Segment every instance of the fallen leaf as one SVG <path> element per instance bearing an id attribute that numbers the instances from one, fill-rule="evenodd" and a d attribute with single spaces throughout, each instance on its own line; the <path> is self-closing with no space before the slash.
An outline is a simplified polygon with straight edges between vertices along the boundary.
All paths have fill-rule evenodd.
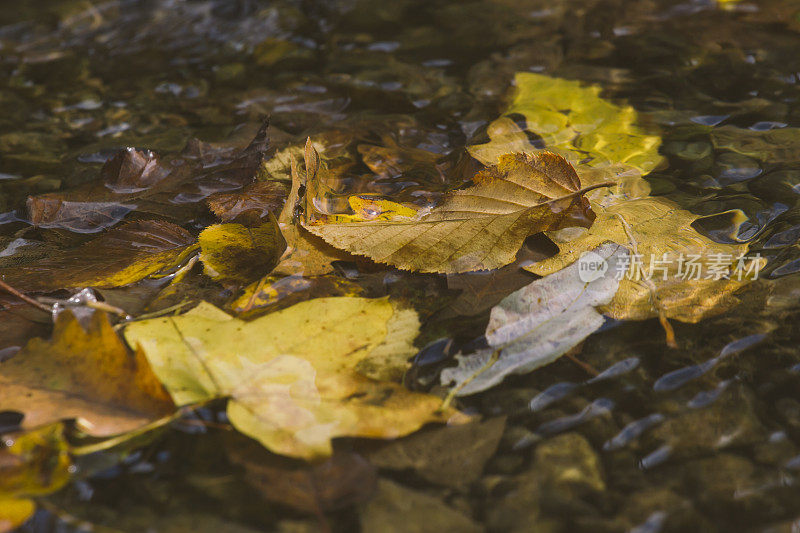
<path id="1" fill-rule="evenodd" d="M 374 495 L 377 479 L 374 467 L 362 457 L 353 453 L 337 453 L 323 462 L 310 465 L 298 465 L 294 462 L 268 454 L 263 450 L 244 449 L 235 449 L 228 454 L 232 462 L 244 468 L 246 481 L 257 490 L 268 501 L 277 503 L 303 512 L 317 515 L 345 508 L 369 499 Z"/>
<path id="2" fill-rule="evenodd" d="M 649 275 L 650 265 L 663 260 L 666 271 L 653 270 L 652 285 L 638 275 L 624 277 L 614 298 L 600 308 L 603 313 L 617 319 L 641 320 L 658 316 L 662 313 L 665 317 L 693 323 L 713 314 L 729 309 L 739 302 L 732 293 L 750 281 L 750 275 L 741 279 L 704 279 L 713 264 L 732 271 L 737 267 L 737 259 L 748 251 L 748 244 L 726 244 L 718 243 L 698 233 L 690 224 L 699 217 L 662 198 L 643 198 L 621 202 L 603 209 L 597 208 L 598 216 L 593 226 L 580 236 L 570 235 L 563 239 L 556 235 L 549 235 L 562 250 L 557 255 L 525 268 L 539 275 L 547 276 L 577 261 L 581 254 L 609 241 L 626 246 L 632 253 L 639 254 L 641 265 Z M 681 258 L 687 260 L 692 256 L 697 257 L 697 271 L 702 279 L 697 279 L 685 268 L 681 276 Z M 633 252 L 632 236 L 636 244 Z"/>
<path id="3" fill-rule="evenodd" d="M 495 270 L 453 274 L 447 275 L 447 285 L 449 289 L 462 290 L 457 298 L 439 313 L 439 319 L 455 316 L 474 316 L 482 313 L 495 305 L 510 293 L 527 285 L 534 280 L 535 276 L 523 269 L 523 266 L 544 259 L 553 253 L 546 253 L 553 245 L 543 236 L 542 239 L 525 243 L 518 253 L 515 262 Z"/>
<path id="4" fill-rule="evenodd" d="M 124 149 L 104 164 L 97 179 L 71 190 L 28 197 L 27 203 L 29 218 L 34 225 L 46 228 L 59 228 L 81 233 L 94 233 L 115 225 L 133 211 L 163 216 L 173 220 L 188 219 L 201 212 L 203 205 L 201 201 L 216 192 L 239 189 L 253 182 L 261 171 L 268 140 L 267 132 L 268 124 L 264 123 L 251 143 L 242 150 L 227 148 L 217 149 L 197 141 L 190 141 L 184 151 L 164 162 L 149 151 L 140 151 L 130 148 Z"/>
<path id="5" fill-rule="evenodd" d="M 268 274 L 275 266 L 287 246 L 275 220 L 273 216 L 267 223 L 252 228 L 233 223 L 212 225 L 204 229 L 197 238 L 200 249 L 200 259 L 203 263 L 205 273 L 211 278 L 224 283 L 233 283 L 246 284 Z"/>
<path id="6" fill-rule="evenodd" d="M 184 229 L 168 222 L 152 220 L 132 222 L 108 231 L 79 247 L 64 251 L 22 266 L 2 269 L 6 282 L 23 290 L 35 292 L 51 291 L 56 289 L 90 287 L 107 288 L 128 285 L 181 262 L 185 255 L 191 252 L 195 239 Z"/>
<path id="7" fill-rule="evenodd" d="M 50 331 L 51 323 L 51 317 L 40 310 L 10 295 L 0 294 L 0 361 L 8 355 L 15 349 L 20 348 L 29 338 L 41 335 L 45 335 Z"/>
<path id="8" fill-rule="evenodd" d="M 465 533 L 475 533 L 482 532 L 483 528 L 462 513 L 448 506 L 440 499 L 420 491 L 415 491 L 385 479 L 380 479 L 375 497 L 360 507 L 361 532 L 366 533 L 422 533 L 442 531 Z"/>
<path id="9" fill-rule="evenodd" d="M 463 488 L 479 479 L 487 462 L 496 452 L 505 427 L 505 417 L 498 417 L 486 421 L 454 426 L 428 429 L 387 444 L 368 456 L 371 463 L 380 468 L 395 470 L 413 469 L 420 477 L 434 484 L 457 488 Z"/>
<path id="10" fill-rule="evenodd" d="M 649 193 L 649 186 L 640 178 L 661 164 L 662 158 L 659 154 L 661 139 L 658 135 L 649 134 L 638 124 L 639 118 L 633 107 L 616 105 L 600 97 L 601 88 L 594 86 L 584 86 L 579 82 L 533 73 L 516 73 L 514 95 L 508 110 L 488 127 L 489 143 L 468 147 L 472 156 L 485 164 L 494 164 L 502 154 L 510 152 L 536 153 L 544 149 L 560 154 L 577 167 L 583 184 L 591 184 L 597 180 L 602 181 L 615 180 L 620 186 L 620 190 L 637 197 Z M 531 134 L 536 136 L 536 146 L 531 141 Z"/>
<path id="11" fill-rule="evenodd" d="M 414 431 L 426 423 L 446 420 L 453 412 L 438 412 L 441 402 L 438 397 L 409 391 L 394 383 L 383 383 L 364 377 L 357 372 L 358 365 L 376 353 L 381 354 L 381 345 L 408 344 L 418 332 L 407 319 L 400 322 L 410 329 L 399 330 L 390 326 L 398 312 L 388 300 L 340 297 L 310 300 L 245 323 L 206 303 L 181 316 L 157 318 L 129 324 L 125 331 L 126 340 L 143 349 L 157 374 L 179 405 L 228 396 L 228 417 L 237 429 L 256 439 L 273 452 L 306 459 L 329 456 L 332 451 L 331 439 L 343 436 L 394 438 Z"/>
<path id="12" fill-rule="evenodd" d="M 308 277 L 326 275 L 334 270 L 332 263 L 338 260 L 347 260 L 351 258 L 348 254 L 331 246 L 302 227 L 297 215 L 306 209 L 301 189 L 305 189 L 309 173 L 313 178 L 318 173 L 319 157 L 309 138 L 306 144 L 304 153 L 307 158 L 306 165 L 306 173 L 301 177 L 295 158 L 291 159 L 291 167 L 292 185 L 281 213 L 278 220 L 287 245 L 283 256 L 272 274 L 285 276 L 300 275 Z"/>
<path id="13" fill-rule="evenodd" d="M 389 136 L 384 136 L 383 140 L 384 146 L 380 146 L 364 144 L 358 145 L 358 151 L 361 155 L 363 163 L 374 173 L 381 178 L 388 179 L 404 176 L 420 176 L 424 179 L 436 179 L 443 182 L 443 177 L 436 165 L 445 158 L 440 154 L 417 148 L 401 146 Z"/>
<path id="14" fill-rule="evenodd" d="M 241 191 L 231 192 L 221 192 L 212 194 L 206 201 L 212 212 L 223 222 L 236 222 L 245 223 L 250 220 L 258 221 L 266 217 L 269 212 L 276 213 L 283 205 L 287 193 L 283 185 L 274 181 L 258 181 L 245 187 Z"/>
<path id="15" fill-rule="evenodd" d="M 54 492 L 66 484 L 70 477 L 71 460 L 68 451 L 68 446 L 63 436 L 63 424 L 54 424 L 24 433 L 3 435 L 3 445 L 0 449 L 0 532 L 9 532 L 21 525 L 35 512 L 35 504 L 27 498 L 48 494 Z"/>
<path id="16" fill-rule="evenodd" d="M 24 413 L 22 428 L 32 428 L 60 420 L 75 419 L 88 434 L 95 436 L 107 436 L 128 432 L 173 412 L 174 406 L 141 352 L 131 353 L 112 328 L 105 313 L 96 312 L 93 316 L 88 330 L 84 330 L 71 312 L 65 311 L 57 317 L 51 341 L 34 337 L 21 351 L 9 359 L 0 363 L 0 404 L 3 408 Z"/>
<path id="17" fill-rule="evenodd" d="M 366 291 L 358 284 L 343 278 L 335 276 L 306 277 L 296 274 L 288 276 L 269 275 L 245 287 L 242 292 L 229 306 L 239 318 L 250 318 L 252 313 L 264 314 L 266 310 L 277 307 L 284 308 L 297 303 L 314 298 L 334 296 L 363 296 Z"/>
<path id="18" fill-rule="evenodd" d="M 458 366 L 444 369 L 440 378 L 443 385 L 452 385 L 451 395 L 464 396 L 483 391 L 498 384 L 509 375 L 527 373 L 550 363 L 574 347 L 603 324 L 603 316 L 594 309 L 611 301 L 621 284 L 612 273 L 630 255 L 624 247 L 611 243 L 606 243 L 593 250 L 597 264 L 606 261 L 608 274 L 584 281 L 580 273 L 581 263 L 576 263 L 536 281 L 504 298 L 491 312 L 485 336 L 489 347 L 472 354 L 456 355 Z"/>
<path id="19" fill-rule="evenodd" d="M 545 230 L 574 225 L 590 225 L 593 217 L 587 201 L 582 195 L 590 189 L 582 189 L 575 170 L 561 157 L 547 152 L 530 156 L 523 154 L 509 154 L 501 157 L 498 164 L 478 173 L 473 179 L 474 186 L 452 192 L 445 196 L 442 203 L 416 220 L 313 225 L 307 222 L 303 226 L 335 247 L 407 270 L 426 272 L 454 273 L 497 268 L 512 262 L 526 237 Z"/>

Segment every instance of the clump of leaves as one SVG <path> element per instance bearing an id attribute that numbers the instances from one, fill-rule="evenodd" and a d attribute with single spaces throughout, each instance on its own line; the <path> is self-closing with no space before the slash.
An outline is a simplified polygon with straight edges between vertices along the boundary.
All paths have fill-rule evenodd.
<path id="1" fill-rule="evenodd" d="M 524 240 L 531 234 L 571 226 L 590 226 L 594 218 L 584 194 L 605 184 L 582 188 L 580 180 L 571 165 L 560 156 L 546 152 L 530 156 L 523 154 L 509 154 L 500 158 L 498 164 L 478 173 L 472 180 L 475 185 L 448 193 L 439 205 L 411 220 L 404 217 L 395 220 L 358 223 L 305 223 L 303 227 L 338 248 L 404 269 L 422 272 L 454 273 L 499 268 L 513 261 Z"/>

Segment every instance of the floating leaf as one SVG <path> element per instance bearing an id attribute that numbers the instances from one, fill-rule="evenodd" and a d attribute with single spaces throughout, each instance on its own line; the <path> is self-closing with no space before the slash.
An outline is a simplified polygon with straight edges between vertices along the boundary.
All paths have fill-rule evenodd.
<path id="1" fill-rule="evenodd" d="M 33 339 L 20 351 L 8 360 L 0 362 L 0 404 L 4 408 L 24 413 L 22 427 L 31 428 L 61 420 L 76 418 L 86 432 L 95 436 L 106 436 L 132 431 L 175 410 L 172 403 L 141 352 L 131 353 L 112 328 L 105 313 L 96 312 L 93 316 L 88 330 L 84 330 L 71 312 L 63 311 L 56 320 L 52 340 Z"/>
<path id="2" fill-rule="evenodd" d="M 388 299 L 342 298 L 313 299 L 245 323 L 206 303 L 181 316 L 159 318 L 133 323 L 126 328 L 125 336 L 130 343 L 141 347 L 178 404 L 186 404 L 218 397 L 229 397 L 228 414 L 232 424 L 276 453 L 308 459 L 332 454 L 331 439 L 342 436 L 393 438 L 412 432 L 428 422 L 445 420 L 452 412 L 439 413 L 440 401 L 437 397 L 408 391 L 398 384 L 380 382 L 363 377 L 356 371 L 359 365 L 382 351 L 382 345 L 406 344 L 417 335 L 416 325 L 407 320 L 399 321 L 403 328 L 391 327 L 397 311 Z"/>
<path id="3" fill-rule="evenodd" d="M 61 252 L 23 266 L 2 269 L 6 282 L 28 291 L 48 291 L 64 288 L 96 287 L 101 288 L 117 287 L 133 283 L 180 262 L 194 242 L 194 238 L 184 229 L 168 222 L 149 220 L 132 222 L 109 231 L 77 248 Z"/>
<path id="4" fill-rule="evenodd" d="M 346 253 L 331 246 L 318 237 L 305 230 L 297 219 L 297 212 L 305 209 L 302 196 L 300 192 L 308 181 L 307 175 L 316 176 L 319 164 L 318 154 L 308 139 L 304 153 L 307 158 L 305 175 L 302 179 L 296 163 L 292 158 L 291 165 L 292 186 L 278 220 L 287 245 L 286 250 L 280 262 L 274 270 L 272 274 L 288 276 L 296 275 L 311 276 L 320 276 L 334 271 L 332 263 L 338 260 L 347 260 L 353 258 Z"/>
<path id="5" fill-rule="evenodd" d="M 35 512 L 35 504 L 27 498 L 48 494 L 57 490 L 66 484 L 70 477 L 69 469 L 71 462 L 61 424 L 53 424 L 25 433 L 3 435 L 3 445 L 0 449 L 0 532 L 9 532 L 26 521 Z"/>
<path id="6" fill-rule="evenodd" d="M 649 284 L 640 273 L 633 272 L 622 279 L 619 290 L 612 300 L 601 308 L 602 312 L 614 318 L 638 320 L 659 316 L 690 322 L 696 322 L 712 314 L 724 311 L 738 302 L 732 293 L 750 281 L 748 276 L 741 279 L 705 279 L 706 275 L 722 269 L 732 272 L 738 265 L 738 260 L 748 249 L 747 244 L 723 244 L 715 242 L 694 230 L 690 224 L 698 217 L 663 198 L 644 198 L 622 202 L 597 211 L 598 215 L 593 226 L 580 236 L 570 235 L 560 239 L 558 235 L 549 236 L 562 248 L 558 255 L 527 267 L 528 271 L 547 276 L 575 262 L 583 252 L 591 250 L 606 241 L 622 244 L 639 256 L 641 265 L 650 275 L 650 266 L 661 262 L 665 269 L 654 270 Z M 695 267 L 682 266 L 681 257 L 684 262 L 693 257 L 697 258 Z"/>
<path id="7" fill-rule="evenodd" d="M 335 247 L 404 269 L 428 272 L 454 273 L 497 268 L 512 262 L 526 237 L 545 230 L 574 225 L 590 226 L 593 217 L 587 201 L 582 195 L 590 189 L 582 189 L 575 170 L 561 157 L 547 152 L 535 155 L 511 154 L 501 157 L 498 164 L 479 173 L 473 178 L 474 186 L 447 194 L 441 204 L 416 220 L 335 224 L 303 225 L 307 229 Z"/>
<path id="8" fill-rule="evenodd" d="M 233 223 L 212 225 L 204 229 L 197 238 L 201 250 L 200 257 L 206 274 L 217 281 L 245 284 L 268 274 L 277 263 L 286 246 L 285 241 L 273 216 L 270 221 L 260 226 L 252 228 Z"/>
<path id="9" fill-rule="evenodd" d="M 630 255 L 621 245 L 606 243 L 593 251 L 593 264 L 606 264 L 607 274 L 585 279 L 580 274 L 581 263 L 577 263 L 536 281 L 506 297 L 492 309 L 485 336 L 489 347 L 473 354 L 457 355 L 458 367 L 443 369 L 440 380 L 444 385 L 453 384 L 453 393 L 460 396 L 473 394 L 495 386 L 510 374 L 524 374 L 550 363 L 574 347 L 603 324 L 604 318 L 594 309 L 611 301 L 619 287 L 619 282 L 613 274 L 618 264 Z"/>

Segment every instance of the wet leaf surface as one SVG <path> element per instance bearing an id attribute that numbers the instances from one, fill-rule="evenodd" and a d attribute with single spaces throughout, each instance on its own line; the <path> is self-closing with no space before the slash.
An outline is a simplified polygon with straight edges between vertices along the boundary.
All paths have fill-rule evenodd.
<path id="1" fill-rule="evenodd" d="M 54 253 L 47 258 L 35 260 L 25 265 L 3 269 L 4 280 L 27 291 L 47 292 L 63 288 L 77 288 L 89 286 L 103 288 L 123 286 L 139 281 L 164 269 L 178 265 L 183 257 L 190 252 L 195 240 L 186 230 L 172 223 L 154 220 L 129 222 L 118 228 L 112 229 L 76 248 Z"/>
<path id="2" fill-rule="evenodd" d="M 523 155 L 508 155 L 501 158 L 497 166 L 490 167 L 473 178 L 474 186 L 447 194 L 438 206 L 416 220 L 362 223 L 305 225 L 306 229 L 338 248 L 404 269 L 425 272 L 454 273 L 498 268 L 512 262 L 525 239 L 532 234 L 569 225 L 590 225 L 594 217 L 582 195 L 584 191 L 574 169 L 562 158 L 553 154 L 545 153 L 530 157 Z"/>
<path id="3" fill-rule="evenodd" d="M 51 340 L 33 339 L 11 358 L 0 363 L 0 396 L 4 409 L 16 410 L 26 415 L 21 426 L 31 428 L 61 420 L 76 419 L 86 432 L 95 436 L 108 436 L 128 432 L 171 413 L 174 406 L 141 352 L 131 353 L 112 328 L 105 313 L 95 312 L 86 331 L 70 312 L 64 312 L 58 316 Z"/>
<path id="4" fill-rule="evenodd" d="M 142 321 L 129 325 L 125 331 L 126 340 L 141 347 L 178 405 L 229 396 L 228 416 L 237 428 L 258 440 L 271 451 L 299 458 L 325 457 L 331 454 L 331 439 L 341 436 L 394 437 L 414 431 L 426 423 L 446 420 L 453 412 L 439 413 L 440 399 L 433 396 L 410 392 L 395 383 L 372 381 L 358 373 L 359 365 L 385 366 L 384 353 L 397 343 L 407 345 L 417 334 L 417 325 L 387 301 L 358 298 L 328 298 L 309 301 L 247 323 L 238 320 L 205 303 L 182 316 Z"/>
<path id="5" fill-rule="evenodd" d="M 60 424 L 53 424 L 30 432 L 5 435 L 3 446 L 0 450 L 0 532 L 12 531 L 26 521 L 35 512 L 35 503 L 28 498 L 50 493 L 62 487 L 69 481 L 71 461 L 64 438 L 64 427 Z"/>

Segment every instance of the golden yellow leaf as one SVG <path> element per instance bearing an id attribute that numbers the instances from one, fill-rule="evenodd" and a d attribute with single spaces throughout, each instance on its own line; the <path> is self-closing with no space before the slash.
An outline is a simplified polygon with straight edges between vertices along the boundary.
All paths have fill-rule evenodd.
<path id="1" fill-rule="evenodd" d="M 587 201 L 582 195 L 592 188 L 581 189 L 581 183 L 574 169 L 560 156 L 546 152 L 531 156 L 524 154 L 510 154 L 502 156 L 497 164 L 478 173 L 473 179 L 474 185 L 465 189 L 454 191 L 445 196 L 442 203 L 427 213 L 413 220 L 334 224 L 304 224 L 305 228 L 335 247 L 407 270 L 448 273 L 495 269 L 513 261 L 525 238 L 534 233 L 574 225 L 590 226 L 593 217 Z"/>
<path id="2" fill-rule="evenodd" d="M 3 445 L 0 449 L 0 532 L 11 531 L 26 521 L 35 512 L 35 504 L 27 498 L 51 493 L 65 485 L 70 476 L 69 468 L 71 463 L 63 433 L 63 425 L 59 423 L 50 425 L 25 433 L 3 435 Z"/>
<path id="3" fill-rule="evenodd" d="M 19 352 L 9 359 L 0 363 L 0 404 L 5 409 L 24 413 L 23 428 L 31 428 L 57 421 L 75 418 L 87 433 L 96 436 L 107 436 L 131 431 L 173 411 L 174 407 L 163 387 L 154 375 L 142 352 L 131 353 L 112 328 L 105 313 L 94 312 L 88 330 L 84 330 L 69 310 L 58 315 L 51 340 L 34 338 Z"/>
<path id="4" fill-rule="evenodd" d="M 624 201 L 603 209 L 596 206 L 597 218 L 593 226 L 579 236 L 552 234 L 548 235 L 560 246 L 560 254 L 525 268 L 531 272 L 544 276 L 560 270 L 578 260 L 582 254 L 608 241 L 623 245 L 633 253 L 640 254 L 641 264 L 653 285 L 647 282 L 644 275 L 632 271 L 623 277 L 618 291 L 610 303 L 598 309 L 613 318 L 640 320 L 661 315 L 686 322 L 696 322 L 709 315 L 723 311 L 738 303 L 732 293 L 749 281 L 750 276 L 744 276 L 740 279 L 704 279 L 713 269 L 715 264 L 732 272 L 737 268 L 738 258 L 747 252 L 747 244 L 723 244 L 715 242 L 694 230 L 690 225 L 697 217 L 668 200 L 660 198 L 645 198 Z M 697 265 L 691 273 L 686 262 L 695 255 Z M 650 265 L 657 265 L 658 269 L 650 272 Z M 694 279 L 696 271 L 702 279 Z"/>
<path id="5" fill-rule="evenodd" d="M 277 263 L 286 246 L 285 241 L 273 216 L 267 223 L 251 228 L 237 223 L 218 224 L 207 227 L 199 234 L 198 241 L 201 250 L 199 259 L 203 262 L 205 274 L 221 282 L 248 283 L 269 273 Z"/>
<path id="6" fill-rule="evenodd" d="M 130 344 L 140 346 L 178 404 L 187 404 L 218 397 L 229 397 L 228 415 L 233 425 L 274 452 L 306 459 L 331 455 L 331 439 L 345 436 L 392 438 L 410 433 L 429 422 L 446 420 L 454 411 L 438 412 L 442 400 L 434 396 L 409 391 L 398 384 L 369 379 L 358 372 L 359 365 L 385 355 L 388 346 L 397 345 L 399 351 L 406 349 L 417 334 L 418 323 L 403 312 L 399 313 L 388 300 L 340 297 L 310 300 L 248 322 L 231 317 L 208 303 L 203 303 L 185 315 L 153 319 L 130 324 L 124 333 Z"/>

